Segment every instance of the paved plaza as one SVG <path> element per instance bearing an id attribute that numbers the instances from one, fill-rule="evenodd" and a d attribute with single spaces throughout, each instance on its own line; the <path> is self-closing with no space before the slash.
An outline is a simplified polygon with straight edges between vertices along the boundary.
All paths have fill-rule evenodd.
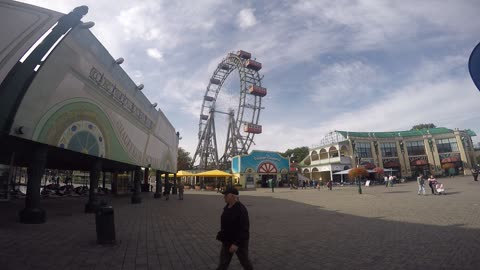
<path id="1" fill-rule="evenodd" d="M 480 269 L 480 183 L 472 181 L 471 176 L 439 179 L 445 184 L 448 194 L 444 196 L 432 196 L 427 189 L 427 196 L 418 196 L 416 183 L 410 182 L 387 188 L 383 186 L 364 187 L 362 195 L 357 194 L 357 187 L 339 187 L 332 190 L 302 190 L 276 189 L 274 194 L 268 189 L 241 192 L 241 201 L 249 208 L 251 227 L 250 255 L 256 269 L 476 269 Z M 153 193 L 143 193 L 143 203 L 132 205 L 128 196 L 109 198 L 115 210 L 116 233 L 118 242 L 117 246 L 100 246 L 95 243 L 95 215 L 82 213 L 87 197 L 42 199 L 42 206 L 47 212 L 47 223 L 39 225 L 25 225 L 17 222 L 17 212 L 24 207 L 23 199 L 0 204 L 0 269 L 86 269 L 90 270 L 111 269 L 215 269 L 220 246 L 216 239 L 224 198 L 216 192 L 186 191 L 185 200 L 179 201 L 173 195 L 169 201 L 153 199 Z M 235 256 L 229 269 L 242 269 Z"/>

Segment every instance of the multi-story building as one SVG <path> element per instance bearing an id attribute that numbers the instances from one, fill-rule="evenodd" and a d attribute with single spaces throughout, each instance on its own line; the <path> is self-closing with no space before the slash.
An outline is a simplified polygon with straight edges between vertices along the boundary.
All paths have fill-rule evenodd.
<path id="1" fill-rule="evenodd" d="M 401 177 L 412 177 L 421 173 L 438 175 L 461 174 L 470 174 L 470 169 L 474 163 L 474 146 L 471 138 L 476 135 L 473 131 L 467 130 L 441 128 L 437 128 L 403 131 L 381 132 L 361 132 L 335 131 L 328 134 L 321 140 L 320 144 L 309 149 L 309 155 L 299 164 L 303 175 L 311 179 L 327 181 L 331 179 L 342 182 L 343 178 L 335 173 L 358 166 L 363 166 L 368 169 L 379 167 Z"/>

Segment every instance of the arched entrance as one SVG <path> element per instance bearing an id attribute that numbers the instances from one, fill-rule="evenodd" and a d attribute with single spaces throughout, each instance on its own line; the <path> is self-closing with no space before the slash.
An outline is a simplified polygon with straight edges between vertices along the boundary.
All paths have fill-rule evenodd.
<path id="1" fill-rule="evenodd" d="M 264 187 L 268 187 L 268 180 L 272 179 L 276 184 L 277 180 L 277 176 L 278 170 L 276 166 L 271 162 L 266 161 L 260 164 L 257 171 L 258 173 L 261 177 L 261 186 Z"/>

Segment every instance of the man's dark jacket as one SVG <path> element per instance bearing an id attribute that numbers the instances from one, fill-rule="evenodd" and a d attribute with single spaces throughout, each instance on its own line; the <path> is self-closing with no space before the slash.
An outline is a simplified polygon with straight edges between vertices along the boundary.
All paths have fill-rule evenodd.
<path id="1" fill-rule="evenodd" d="M 245 206 L 241 202 L 237 201 L 231 208 L 228 208 L 228 203 L 224 208 L 221 218 L 221 229 L 217 236 L 217 240 L 218 240 L 225 244 L 234 244 L 238 246 L 242 244 L 243 241 L 249 240 L 249 221 L 248 212 Z"/>

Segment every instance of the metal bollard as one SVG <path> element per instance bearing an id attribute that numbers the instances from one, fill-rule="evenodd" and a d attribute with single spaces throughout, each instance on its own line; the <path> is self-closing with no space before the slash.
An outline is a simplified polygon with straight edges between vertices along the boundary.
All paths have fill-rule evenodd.
<path id="1" fill-rule="evenodd" d="M 99 207 L 96 212 L 95 219 L 96 223 L 97 243 L 102 245 L 107 244 L 115 244 L 116 242 L 115 236 L 114 213 L 113 207 L 104 205 Z"/>

